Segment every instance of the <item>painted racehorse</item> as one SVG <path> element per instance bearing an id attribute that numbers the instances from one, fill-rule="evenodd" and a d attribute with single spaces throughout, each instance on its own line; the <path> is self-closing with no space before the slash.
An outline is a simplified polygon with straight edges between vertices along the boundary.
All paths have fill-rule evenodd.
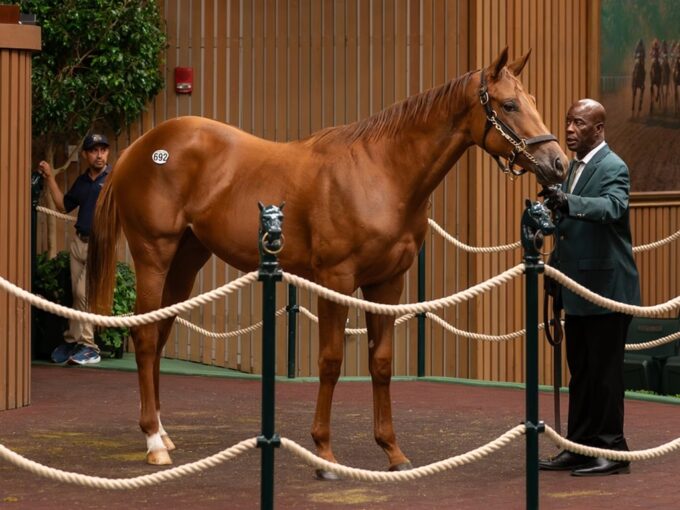
<path id="1" fill-rule="evenodd" d="M 203 118 L 187 117 L 166 121 L 143 135 L 123 152 L 101 194 L 89 246 L 88 271 L 91 310 L 110 314 L 115 260 L 115 247 L 121 228 L 126 235 L 137 276 L 137 313 L 147 312 L 188 298 L 197 273 L 213 253 L 239 270 L 250 271 L 258 267 L 257 203 L 285 204 L 284 232 L 287 246 L 278 256 L 283 269 L 348 295 L 360 287 L 366 300 L 389 304 L 399 303 L 404 277 L 423 242 L 428 226 L 428 197 L 469 147 L 476 144 L 490 153 L 505 170 L 520 173 L 529 169 L 544 186 L 563 181 L 568 161 L 555 137 L 548 133 L 532 99 L 517 77 L 527 62 L 530 53 L 509 64 L 507 47 L 491 65 L 395 104 L 366 119 L 351 124 L 325 129 L 301 140 L 281 144 L 264 140 L 227 125 Z M 160 423 L 159 368 L 161 353 L 175 318 L 132 329 L 140 388 L 141 408 L 140 426 L 147 438 L 147 463 L 170 464 L 169 450 L 175 448 Z M 318 303 L 319 323 L 319 393 L 311 432 L 319 456 L 334 463 L 330 425 L 333 391 L 340 375 L 347 308 L 321 298 Z M 392 420 L 390 389 L 394 317 L 366 314 L 374 407 L 374 437 L 388 456 L 390 469 L 407 469 L 411 464 L 398 446 Z M 317 473 L 322 478 L 333 478 L 332 473 Z"/>
<path id="2" fill-rule="evenodd" d="M 662 68 L 660 56 L 656 55 L 653 55 L 651 60 L 650 75 L 650 114 L 654 113 L 653 112 L 655 102 L 660 107 L 662 75 Z"/>
<path id="3" fill-rule="evenodd" d="M 632 112 L 635 113 L 635 105 L 637 92 L 639 88 L 638 109 L 637 107 L 638 114 L 641 110 L 645 86 L 645 80 L 646 74 L 644 64 L 644 54 L 636 54 L 632 75 Z"/>

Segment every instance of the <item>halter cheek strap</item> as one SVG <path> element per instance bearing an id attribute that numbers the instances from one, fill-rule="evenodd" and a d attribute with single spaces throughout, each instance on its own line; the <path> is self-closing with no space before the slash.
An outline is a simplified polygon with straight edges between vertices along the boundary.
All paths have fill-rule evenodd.
<path id="1" fill-rule="evenodd" d="M 552 141 L 557 141 L 557 138 L 551 134 L 544 134 L 529 138 L 524 138 L 520 136 L 497 115 L 496 111 L 491 108 L 487 84 L 484 70 L 481 70 L 480 87 L 479 94 L 480 102 L 484 108 L 486 116 L 486 121 L 482 143 L 482 148 L 487 151 L 485 141 L 488 134 L 492 127 L 496 129 L 513 147 L 510 154 L 507 158 L 507 164 L 502 163 L 499 156 L 490 153 L 497 163 L 500 169 L 505 173 L 517 176 L 524 174 L 527 170 L 523 168 L 515 169 L 515 162 L 516 158 L 519 154 L 523 154 L 532 164 L 539 165 L 534 156 L 526 150 L 527 146 Z"/>

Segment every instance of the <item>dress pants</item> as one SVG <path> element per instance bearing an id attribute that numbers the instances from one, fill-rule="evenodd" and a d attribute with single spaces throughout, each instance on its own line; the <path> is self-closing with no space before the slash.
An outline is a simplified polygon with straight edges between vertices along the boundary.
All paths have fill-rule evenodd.
<path id="1" fill-rule="evenodd" d="M 566 314 L 565 323 L 567 363 L 571 374 L 569 389 L 568 439 L 589 446 L 619 450 L 628 450 L 623 430 L 624 426 L 624 393 L 623 360 L 628 329 L 632 317 L 617 312 L 599 315 L 579 316 Z"/>

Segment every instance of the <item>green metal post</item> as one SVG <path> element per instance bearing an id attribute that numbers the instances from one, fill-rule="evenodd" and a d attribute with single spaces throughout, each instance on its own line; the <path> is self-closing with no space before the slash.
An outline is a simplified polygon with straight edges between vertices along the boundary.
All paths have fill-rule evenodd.
<path id="1" fill-rule="evenodd" d="M 526 480 L 527 509 L 538 509 L 538 436 L 540 424 L 538 418 L 538 274 L 543 271 L 543 263 L 525 255 L 524 261 L 525 265 L 526 306 L 525 314 L 526 322 L 526 456 L 527 467 Z"/>
<path id="2" fill-rule="evenodd" d="M 278 264 L 277 254 L 283 249 L 281 230 L 283 215 L 277 206 L 264 207 L 260 204 L 260 219 L 259 248 L 260 256 L 259 281 L 263 282 L 262 372 L 262 433 L 257 439 L 257 445 L 261 450 L 261 510 L 273 510 L 274 478 L 274 448 L 280 447 L 280 437 L 275 432 L 275 384 L 276 360 L 276 282 L 281 281 L 282 274 Z"/>
<path id="3" fill-rule="evenodd" d="M 297 290 L 295 286 L 289 284 L 288 289 L 288 305 L 286 309 L 288 316 L 288 379 L 296 378 L 296 330 L 297 316 L 299 312 L 299 307 L 297 303 Z"/>
<path id="4" fill-rule="evenodd" d="M 31 267 L 31 291 L 34 292 L 34 284 L 37 272 L 37 208 L 43 188 L 43 177 L 37 172 L 33 172 L 31 176 Z M 31 309 L 31 345 L 32 353 L 31 358 L 35 355 L 37 348 L 37 339 L 36 312 L 33 306 Z"/>
<path id="5" fill-rule="evenodd" d="M 425 313 L 419 313 L 417 316 L 417 376 L 422 378 L 425 374 L 425 321 L 426 317 Z M 418 256 L 418 270 L 417 274 L 418 282 L 417 296 L 418 302 L 425 302 L 425 248 L 423 244 Z"/>
<path id="6" fill-rule="evenodd" d="M 543 246 L 544 234 L 551 234 L 554 230 L 549 214 L 540 202 L 533 202 L 526 200 L 526 207 L 521 220 L 521 238 L 524 251 L 525 279 L 526 363 L 526 423 L 526 508 L 532 510 L 539 508 L 538 434 L 544 431 L 544 423 L 539 421 L 538 412 L 538 274 L 544 272 L 544 265 L 541 259 L 540 250 Z"/>

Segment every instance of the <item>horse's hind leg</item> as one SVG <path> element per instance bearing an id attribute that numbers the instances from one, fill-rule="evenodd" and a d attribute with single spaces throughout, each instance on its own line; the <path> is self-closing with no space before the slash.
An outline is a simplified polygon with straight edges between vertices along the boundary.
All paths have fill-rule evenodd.
<path id="1" fill-rule="evenodd" d="M 396 435 L 394 431 L 391 406 L 390 385 L 392 370 L 393 347 L 392 346 L 394 323 L 395 318 L 391 316 L 377 315 L 366 313 L 366 320 L 368 331 L 369 367 L 373 389 L 374 413 L 374 436 L 377 443 L 381 446 L 388 456 L 390 470 L 406 470 L 412 467 L 410 462 L 397 445 Z M 387 304 L 398 304 L 403 286 L 403 276 L 399 275 L 391 281 L 383 284 L 362 288 L 364 296 L 368 301 Z"/>
<path id="2" fill-rule="evenodd" d="M 135 353 L 138 375 L 141 408 L 139 425 L 146 437 L 147 449 L 147 463 L 159 465 L 171 464 L 171 460 L 159 434 L 159 423 L 156 408 L 157 374 L 159 366 L 156 360 L 156 356 L 159 334 L 159 323 L 151 323 L 132 328 L 132 335 L 135 348 Z M 161 303 L 161 299 L 168 262 L 152 262 L 141 257 L 135 257 L 135 266 L 137 285 L 137 296 L 136 313 L 144 313 L 158 309 Z M 159 257 L 158 261 L 164 260 Z"/>
<path id="3" fill-rule="evenodd" d="M 196 238 L 192 231 L 187 229 L 180 242 L 165 280 L 161 305 L 165 307 L 186 300 L 190 295 L 197 273 L 209 258 L 210 253 Z M 174 321 L 174 317 L 163 321 L 158 325 L 159 333 L 154 364 L 154 381 L 156 413 L 158 421 L 158 430 L 162 443 L 168 451 L 173 451 L 176 447 L 164 429 L 160 420 L 160 362 L 162 351 L 166 343 Z"/>

